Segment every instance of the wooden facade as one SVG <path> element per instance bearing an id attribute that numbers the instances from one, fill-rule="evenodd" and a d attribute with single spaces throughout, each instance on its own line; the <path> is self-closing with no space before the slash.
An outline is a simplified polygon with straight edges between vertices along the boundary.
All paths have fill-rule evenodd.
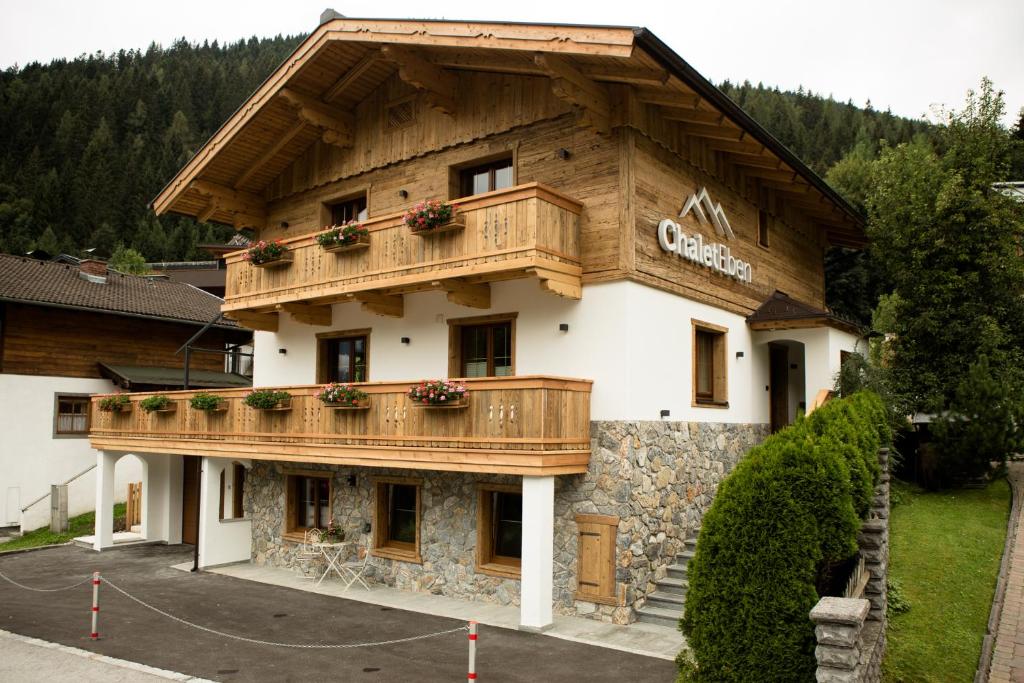
<path id="1" fill-rule="evenodd" d="M 198 331 L 199 326 L 89 311 L 9 303 L 0 305 L 3 311 L 2 340 L 0 344 L 0 372 L 12 374 L 102 378 L 98 363 L 155 367 L 178 367 L 183 365 L 183 356 L 175 352 Z M 233 331 L 217 328 L 206 331 L 201 345 L 223 349 L 225 344 L 244 342 L 251 334 L 243 330 Z M 224 368 L 223 355 L 195 353 L 192 358 L 192 369 L 222 372 Z"/>
<path id="2" fill-rule="evenodd" d="M 314 398 L 319 386 L 281 387 L 293 396 L 289 410 L 257 410 L 242 404 L 248 389 L 213 390 L 227 402 L 226 410 L 208 413 L 190 408 L 193 391 L 166 392 L 178 408 L 166 414 L 147 413 L 136 406 L 128 413 L 101 412 L 97 406 L 102 396 L 92 398 L 90 439 L 94 448 L 115 451 L 143 452 L 416 469 L 538 475 L 585 473 L 590 456 L 590 381 L 554 377 L 524 376 L 466 380 L 469 406 L 459 409 L 415 407 L 406 394 L 413 381 L 356 384 L 369 395 L 369 409 L 358 410 L 332 409 Z M 133 402 L 152 394 L 135 393 Z"/>

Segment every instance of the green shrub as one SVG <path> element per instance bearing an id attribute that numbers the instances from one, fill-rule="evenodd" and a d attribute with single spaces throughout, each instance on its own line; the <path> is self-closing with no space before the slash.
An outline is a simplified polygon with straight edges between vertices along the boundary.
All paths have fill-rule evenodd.
<path id="1" fill-rule="evenodd" d="M 160 394 L 156 394 L 139 401 L 139 406 L 147 412 L 151 412 L 164 409 L 171 405 L 171 400 L 168 396 Z"/>
<path id="2" fill-rule="evenodd" d="M 820 597 L 816 587 L 830 567 L 851 557 L 857 551 L 856 536 L 873 496 L 878 446 L 883 440 L 877 401 L 869 396 L 833 401 L 752 449 L 720 486 L 710 510 L 705 514 L 695 556 L 689 565 L 689 587 L 682 627 L 692 650 L 678 658 L 681 681 L 786 681 L 813 680 L 816 663 L 814 656 L 815 638 L 809 612 Z"/>
<path id="3" fill-rule="evenodd" d="M 198 392 L 189 400 L 192 409 L 206 411 L 212 411 L 219 408 L 223 400 L 222 398 L 208 392 Z"/>

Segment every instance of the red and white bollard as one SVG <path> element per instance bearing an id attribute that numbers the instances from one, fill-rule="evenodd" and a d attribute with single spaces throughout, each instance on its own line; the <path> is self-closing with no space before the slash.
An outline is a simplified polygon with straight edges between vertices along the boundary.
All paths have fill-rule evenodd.
<path id="1" fill-rule="evenodd" d="M 94 572 L 92 581 L 93 591 L 93 599 L 91 611 L 91 639 L 96 641 L 99 637 L 98 628 L 98 620 L 99 606 L 98 602 L 100 581 L 100 572 Z"/>
<path id="2" fill-rule="evenodd" d="M 477 630 L 478 625 L 476 621 L 469 621 L 469 632 L 468 636 L 469 646 L 468 674 L 467 681 L 475 681 L 477 678 L 476 669 L 476 652 Z"/>

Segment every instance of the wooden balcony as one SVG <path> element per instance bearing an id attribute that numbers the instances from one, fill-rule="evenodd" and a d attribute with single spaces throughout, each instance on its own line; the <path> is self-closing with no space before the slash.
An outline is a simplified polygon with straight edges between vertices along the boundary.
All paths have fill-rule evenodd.
<path id="1" fill-rule="evenodd" d="M 404 313 L 402 294 L 433 290 L 446 291 L 449 301 L 482 309 L 490 306 L 489 281 L 534 277 L 539 280 L 541 288 L 561 296 L 580 299 L 581 293 L 579 218 L 583 205 L 537 182 L 457 200 L 457 218 L 464 228 L 425 236 L 413 235 L 398 213 L 363 221 L 370 234 L 370 248 L 344 253 L 326 252 L 316 241 L 317 232 L 282 240 L 289 248 L 290 263 L 278 268 L 256 268 L 244 260 L 242 251 L 227 256 L 225 313 L 254 329 L 276 330 L 278 313 L 287 312 L 303 323 L 331 325 L 329 304 L 358 300 L 370 312 L 399 317 Z"/>
<path id="2" fill-rule="evenodd" d="M 139 408 L 138 401 L 153 394 L 133 392 L 130 412 L 106 412 L 99 410 L 100 395 L 92 398 L 90 439 L 93 448 L 126 452 L 141 452 L 395 468 L 531 475 L 576 474 L 588 470 L 591 381 L 541 376 L 523 376 L 466 380 L 468 407 L 457 409 L 414 407 L 406 394 L 415 381 L 366 383 L 357 385 L 370 396 L 368 410 L 338 410 L 327 407 L 314 397 L 320 386 L 278 387 L 292 395 L 291 409 L 269 411 L 250 408 L 242 402 L 249 389 L 227 389 L 208 392 L 224 398 L 226 410 L 208 413 L 190 408 L 189 400 L 196 391 L 163 392 L 173 400 L 176 409 L 161 413 L 147 413 Z"/>

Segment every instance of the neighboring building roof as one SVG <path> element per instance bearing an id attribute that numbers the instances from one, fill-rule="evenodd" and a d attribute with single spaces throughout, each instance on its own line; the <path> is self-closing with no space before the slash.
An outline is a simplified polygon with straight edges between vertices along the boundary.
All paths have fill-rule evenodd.
<path id="1" fill-rule="evenodd" d="M 993 188 L 1006 195 L 1020 202 L 1024 202 L 1024 181 L 1016 181 L 1012 182 L 1002 182 L 993 184 Z"/>
<path id="2" fill-rule="evenodd" d="M 471 21 L 348 18 L 326 12 L 323 21 L 224 123 L 156 196 L 151 204 L 158 214 L 173 212 L 228 224 L 260 227 L 266 221 L 265 187 L 324 134 L 318 127 L 296 117 L 295 107 L 322 125 L 339 125 L 351 109 L 397 72 L 422 91 L 440 78 L 438 107 L 452 109 L 450 79 L 461 70 L 544 76 L 569 83 L 558 88 L 574 108 L 598 107 L 597 120 L 610 119 L 611 104 L 595 84 L 629 84 L 639 105 L 662 117 L 673 133 L 728 161 L 753 181 L 794 194 L 788 202 L 818 222 L 833 245 L 856 247 L 866 244 L 862 216 L 802 161 L 647 29 L 634 27 Z"/>
<path id="3" fill-rule="evenodd" d="M 219 316 L 222 299 L 189 285 L 164 279 L 122 274 L 111 270 L 105 275 L 105 282 L 93 275 L 86 276 L 79 267 L 69 264 L 36 260 L 12 255 L 0 254 L 0 300 L 37 305 L 63 307 L 123 315 L 202 325 L 210 322 Z M 221 319 L 214 326 L 224 328 L 238 328 L 232 320 Z"/>
<path id="4" fill-rule="evenodd" d="M 184 384 L 183 368 L 177 368 L 110 365 L 98 363 L 102 375 L 110 379 L 124 389 L 129 390 L 144 387 L 181 388 Z M 194 369 L 189 369 L 189 388 L 244 388 L 252 385 L 251 378 L 231 373 Z"/>
<path id="5" fill-rule="evenodd" d="M 835 327 L 856 334 L 862 333 L 858 325 L 854 322 L 842 319 L 830 312 L 796 300 L 782 292 L 777 291 L 745 320 L 753 330 L 764 330 L 793 329 L 827 326 Z"/>

